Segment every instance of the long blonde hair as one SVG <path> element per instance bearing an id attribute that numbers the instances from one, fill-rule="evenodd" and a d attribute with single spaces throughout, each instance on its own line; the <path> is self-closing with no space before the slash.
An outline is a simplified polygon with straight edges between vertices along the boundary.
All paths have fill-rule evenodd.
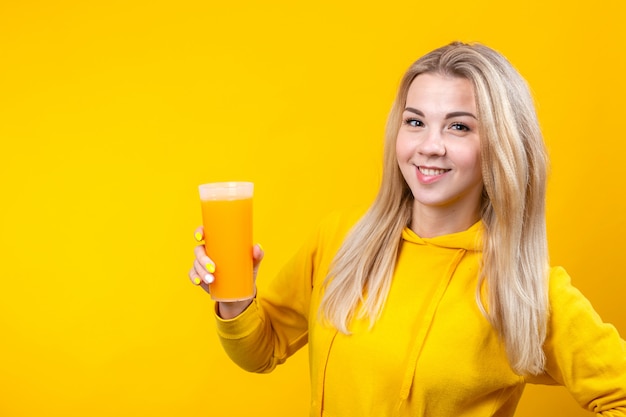
<path id="1" fill-rule="evenodd" d="M 401 173 L 396 159 L 395 144 L 409 87 L 417 75 L 424 73 L 432 73 L 469 79 L 473 84 L 478 112 L 483 181 L 484 185 L 481 216 L 485 229 L 482 266 L 476 293 L 477 304 L 503 340 L 512 369 L 521 374 L 538 374 L 543 370 L 545 359 L 542 347 L 545 340 L 548 311 L 547 288 L 548 254 L 545 221 L 545 193 L 548 161 L 532 98 L 526 82 L 501 54 L 483 45 L 456 42 L 430 52 L 411 65 L 402 79 L 387 121 L 382 182 L 376 199 L 361 220 L 354 226 L 336 255 L 325 283 L 325 292 L 320 308 L 320 316 L 348 335 L 348 325 L 352 319 L 368 317 L 373 324 L 379 316 L 388 294 L 404 228 L 411 223 L 413 196 Z M 484 283 L 487 293 L 484 307 L 481 297 L 481 288 Z"/>

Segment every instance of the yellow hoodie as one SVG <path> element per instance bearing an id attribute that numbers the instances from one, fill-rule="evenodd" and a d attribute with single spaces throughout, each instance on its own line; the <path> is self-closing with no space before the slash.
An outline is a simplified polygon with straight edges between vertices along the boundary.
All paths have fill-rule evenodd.
<path id="1" fill-rule="evenodd" d="M 626 416 L 626 346 L 613 326 L 602 322 L 589 303 L 571 284 L 566 272 L 560 268 L 552 269 L 549 289 L 551 313 L 546 347 L 547 365 L 545 374 L 530 378 L 517 375 L 510 368 L 502 343 L 477 306 L 475 296 L 480 259 L 482 226 L 480 222 L 463 232 L 427 239 L 420 238 L 408 228 L 403 231 L 402 243 L 389 295 L 381 316 L 370 330 L 368 320 L 355 320 L 351 325 L 351 335 L 345 335 L 318 321 L 318 309 L 322 294 L 322 285 L 334 256 L 356 219 L 352 216 L 335 216 L 328 219 L 314 236 L 285 267 L 279 275 L 240 316 L 231 320 L 217 319 L 219 337 L 228 355 L 244 369 L 254 372 L 269 372 L 308 342 L 311 374 L 311 416 L 339 417 L 386 416 L 504 416 L 512 417 L 526 382 L 565 385 L 582 406 L 600 416 Z"/>

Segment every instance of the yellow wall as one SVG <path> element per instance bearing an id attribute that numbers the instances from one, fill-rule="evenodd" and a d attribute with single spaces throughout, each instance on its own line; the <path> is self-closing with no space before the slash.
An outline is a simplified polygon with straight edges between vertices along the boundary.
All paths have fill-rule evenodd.
<path id="1" fill-rule="evenodd" d="M 215 180 L 246 179 L 256 182 L 255 235 L 268 252 L 259 280 L 269 280 L 320 217 L 332 209 L 370 202 L 378 184 L 383 124 L 401 74 L 416 57 L 454 39 L 485 42 L 506 54 L 532 85 L 552 159 L 548 220 L 553 263 L 564 265 L 603 317 L 626 334 L 624 252 L 626 229 L 625 164 L 626 12 L 623 0 L 598 2 L 529 0 L 512 3 L 492 0 L 431 2 L 295 1 L 102 1 L 2 1 L 0 11 L 0 416 L 305 416 L 308 402 L 307 357 L 304 351 L 271 375 L 248 375 L 229 363 L 214 334 L 209 298 L 185 277 L 192 259 L 193 229 L 201 222 L 196 184 Z M 584 415 L 563 388 L 529 387 L 518 416 Z"/>

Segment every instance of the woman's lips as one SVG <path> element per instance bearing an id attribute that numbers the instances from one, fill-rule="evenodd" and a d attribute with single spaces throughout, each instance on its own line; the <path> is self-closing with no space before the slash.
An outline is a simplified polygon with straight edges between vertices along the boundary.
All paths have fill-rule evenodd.
<path id="1" fill-rule="evenodd" d="M 417 166 L 417 178 L 420 183 L 425 184 L 430 184 L 437 181 L 445 175 L 451 169 L 446 169 L 434 167 Z"/>
<path id="2" fill-rule="evenodd" d="M 449 171 L 449 169 L 433 168 L 418 166 L 418 170 L 423 174 L 427 176 L 432 176 L 441 175 Z"/>

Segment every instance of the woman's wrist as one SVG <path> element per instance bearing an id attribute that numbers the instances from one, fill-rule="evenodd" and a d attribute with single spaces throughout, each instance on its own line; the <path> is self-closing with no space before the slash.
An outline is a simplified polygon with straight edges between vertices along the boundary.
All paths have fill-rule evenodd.
<path id="1" fill-rule="evenodd" d="M 219 317 L 226 320 L 235 318 L 248 308 L 249 305 L 253 303 L 254 298 L 249 299 L 241 301 L 233 302 L 217 302 L 217 313 Z"/>

